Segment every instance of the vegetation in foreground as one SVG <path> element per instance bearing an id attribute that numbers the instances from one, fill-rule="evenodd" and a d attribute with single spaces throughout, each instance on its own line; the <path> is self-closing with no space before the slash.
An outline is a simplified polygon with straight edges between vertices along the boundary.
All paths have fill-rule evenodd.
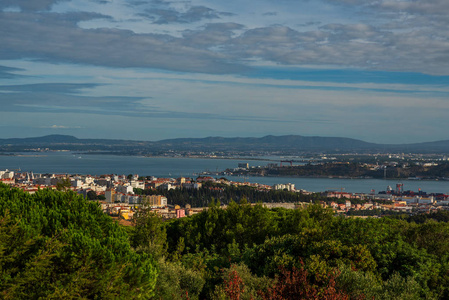
<path id="1" fill-rule="evenodd" d="M 0 184 L 0 295 L 2 299 L 99 299 L 150 298 L 154 293 L 157 277 L 157 266 L 151 254 L 135 252 L 130 244 L 127 232 L 102 211 L 96 202 L 89 202 L 82 197 L 72 192 L 42 190 L 33 195 Z"/>
<path id="2" fill-rule="evenodd" d="M 163 224 L 167 237 L 167 257 L 173 257 L 164 263 L 181 263 L 184 267 L 197 270 L 206 281 L 200 296 L 204 298 L 231 298 L 230 285 L 241 288 L 240 299 L 307 299 L 315 297 L 321 299 L 435 299 L 447 299 L 449 295 L 449 224 L 430 219 L 424 221 L 419 216 L 419 224 L 412 218 L 371 218 L 367 219 L 335 217 L 332 211 L 314 205 L 303 210 L 267 209 L 258 205 L 231 203 L 225 211 L 215 204 L 207 211 L 189 218 L 177 219 Z"/>
<path id="3" fill-rule="evenodd" d="M 431 215 L 417 219 L 405 217 L 366 219 L 335 217 L 332 212 L 315 205 L 302 210 L 267 209 L 259 205 L 251 206 L 242 200 L 240 204 L 231 202 L 226 210 L 221 209 L 218 202 L 210 205 L 209 210 L 190 217 L 164 222 L 150 211 L 141 211 L 134 221 L 135 227 L 123 228 L 103 214 L 95 202 L 90 202 L 73 193 L 44 190 L 32 195 L 0 185 L 0 296 L 6 299 L 60 299 L 64 298 L 107 299 L 139 298 L 146 299 L 433 299 L 449 299 L 449 226 L 447 212 L 440 212 L 434 221 Z"/>

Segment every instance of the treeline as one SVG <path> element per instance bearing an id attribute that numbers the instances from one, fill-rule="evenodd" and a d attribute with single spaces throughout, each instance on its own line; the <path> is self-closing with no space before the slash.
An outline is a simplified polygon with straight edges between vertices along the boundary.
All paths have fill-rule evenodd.
<path id="1" fill-rule="evenodd" d="M 239 174 L 246 175 L 297 176 L 305 177 L 309 176 L 316 177 L 332 176 L 339 177 L 361 177 L 384 178 L 385 175 L 388 178 L 406 178 L 411 177 L 438 178 L 449 177 L 449 163 L 442 163 L 437 166 L 427 167 L 416 165 L 411 165 L 406 167 L 398 166 L 388 166 L 386 169 L 370 170 L 370 168 L 361 163 L 326 163 L 324 164 L 309 164 L 301 166 L 270 168 L 263 167 L 248 171 L 240 171 Z"/>
<path id="2" fill-rule="evenodd" d="M 396 217 L 407 221 L 416 223 L 420 224 L 425 223 L 429 221 L 445 222 L 449 222 L 449 212 L 444 210 L 439 210 L 439 211 L 428 214 L 407 215 L 403 214 L 401 215 L 397 215 Z"/>
<path id="3" fill-rule="evenodd" d="M 246 186 L 238 187 L 221 184 L 206 183 L 202 188 L 196 189 L 173 189 L 169 190 L 163 189 L 147 189 L 143 190 L 139 189 L 134 189 L 135 193 L 139 194 L 154 195 L 158 194 L 167 197 L 169 204 L 178 204 L 184 206 L 189 203 L 193 207 L 203 207 L 208 206 L 213 200 L 218 200 L 223 204 L 228 204 L 232 201 L 238 201 L 245 199 L 251 203 L 265 202 L 268 203 L 278 203 L 282 202 L 289 203 L 305 202 L 325 200 L 327 199 L 318 193 L 308 195 L 280 190 L 276 191 L 272 190 L 268 191 L 262 191 L 255 188 Z"/>
<path id="4" fill-rule="evenodd" d="M 221 209 L 217 203 L 211 205 L 209 210 L 193 216 L 161 223 L 160 227 L 166 240 L 162 272 L 169 272 L 161 277 L 174 279 L 172 286 L 159 291 L 161 295 L 176 293 L 202 299 L 449 299 L 449 223 L 430 220 L 420 224 L 400 218 L 371 218 L 367 219 L 335 217 L 332 211 L 314 205 L 302 210 L 268 209 L 259 205 L 253 206 L 231 202 L 226 210 Z M 185 276 L 192 281 L 193 294 Z M 179 273 L 173 275 L 175 268 Z"/>
<path id="5" fill-rule="evenodd" d="M 173 189 L 169 190 L 163 189 L 141 189 L 135 188 L 134 192 L 139 195 L 162 195 L 168 198 L 168 204 L 172 205 L 177 204 L 183 206 L 189 204 L 193 207 L 205 207 L 217 200 L 226 205 L 233 201 L 239 202 L 244 200 L 250 203 L 319 203 L 320 201 L 329 202 L 334 201 L 339 204 L 345 202 L 347 198 L 329 198 L 319 193 L 305 194 L 280 190 L 260 190 L 253 187 L 245 186 L 228 186 L 224 184 L 206 183 L 202 188 L 196 189 Z M 356 204 L 363 204 L 368 201 L 360 199 L 351 199 L 351 203 Z M 380 201 L 386 204 L 392 203 L 388 201 Z"/>

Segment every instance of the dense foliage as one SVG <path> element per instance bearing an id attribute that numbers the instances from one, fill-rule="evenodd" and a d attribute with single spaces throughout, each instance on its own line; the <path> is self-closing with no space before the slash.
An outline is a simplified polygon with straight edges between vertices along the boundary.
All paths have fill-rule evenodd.
<path id="1" fill-rule="evenodd" d="M 222 209 L 219 201 L 211 201 L 208 210 L 190 217 L 165 221 L 148 209 L 136 213 L 133 227 L 123 228 L 102 212 L 95 202 L 90 202 L 71 192 L 42 190 L 32 195 L 0 185 L 0 297 L 7 299 L 121 299 L 125 298 L 160 299 L 449 299 L 449 211 L 418 217 L 401 216 L 365 219 L 338 217 L 332 211 L 311 204 L 300 210 L 268 209 L 260 205 L 248 204 L 244 198 L 238 203 L 230 201 L 227 209 Z"/>
<path id="2" fill-rule="evenodd" d="M 177 204 L 183 206 L 189 204 L 193 207 L 205 207 L 217 200 L 222 204 L 226 205 L 234 201 L 240 202 L 244 200 L 250 203 L 297 203 L 302 202 L 311 203 L 319 203 L 320 201 L 329 202 L 334 201 L 338 203 L 345 203 L 346 198 L 329 198 L 319 193 L 305 194 L 283 190 L 263 190 L 248 186 L 230 186 L 208 182 L 202 188 L 196 189 L 149 189 L 142 190 L 134 187 L 134 192 L 139 195 L 143 194 L 152 195 L 162 195 L 168 198 L 168 204 Z M 355 204 L 359 204 L 367 203 L 367 200 L 357 199 L 351 199 L 351 203 Z M 391 201 L 380 200 L 376 202 L 380 202 L 386 204 L 391 204 Z"/>
<path id="3" fill-rule="evenodd" d="M 121 299 L 150 298 L 154 292 L 157 275 L 156 265 L 152 257 L 145 253 L 137 253 L 131 248 L 127 232 L 110 218 L 104 214 L 96 202 L 89 202 L 82 197 L 72 192 L 65 192 L 42 190 L 33 195 L 0 184 L 0 294 L 2 299 Z"/>
<path id="4" fill-rule="evenodd" d="M 135 192 L 142 194 L 158 194 L 166 196 L 170 204 L 178 204 L 184 206 L 189 203 L 193 207 L 205 207 L 215 200 L 219 200 L 223 204 L 227 204 L 233 200 L 238 201 L 245 199 L 249 202 L 253 203 L 262 202 L 278 203 L 283 202 L 293 203 L 300 202 L 307 202 L 327 199 L 318 193 L 310 195 L 305 195 L 298 193 L 279 190 L 279 191 L 269 190 L 271 191 L 261 191 L 251 187 L 245 186 L 239 187 L 206 183 L 205 186 L 199 189 L 173 189 L 169 190 L 163 189 L 151 189 L 141 190 L 135 189 Z"/>
<path id="5" fill-rule="evenodd" d="M 267 209 L 260 205 L 238 204 L 231 202 L 226 211 L 217 204 L 211 205 L 207 211 L 193 216 L 163 223 L 167 238 L 167 263 L 176 261 L 178 267 L 193 271 L 197 277 L 204 277 L 204 285 L 197 297 L 211 299 L 421 299 L 447 299 L 449 295 L 449 224 L 428 219 L 419 224 L 409 220 L 398 218 L 355 218 L 335 217 L 332 211 L 313 205 L 301 210 Z M 439 220 L 448 212 L 440 212 Z M 183 291 L 188 294 L 189 290 L 187 286 Z"/>

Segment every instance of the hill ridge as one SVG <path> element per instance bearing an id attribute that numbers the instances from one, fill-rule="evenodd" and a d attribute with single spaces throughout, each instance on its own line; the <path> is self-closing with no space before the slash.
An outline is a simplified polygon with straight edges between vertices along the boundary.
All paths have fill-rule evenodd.
<path id="1" fill-rule="evenodd" d="M 230 137 L 212 136 L 201 138 L 183 138 L 165 139 L 157 141 L 146 141 L 115 139 L 81 139 L 71 135 L 53 134 L 39 137 L 0 139 L 0 150 L 6 151 L 5 147 L 22 146 L 52 148 L 65 146 L 72 150 L 103 150 L 114 151 L 114 149 L 121 150 L 127 148 L 132 149 L 151 150 L 200 151 L 272 151 L 312 151 L 316 152 L 325 151 L 329 152 L 374 151 L 431 152 L 449 152 L 449 140 L 403 144 L 385 144 L 373 143 L 353 138 L 343 137 L 306 136 L 298 135 L 268 135 L 261 137 Z"/>

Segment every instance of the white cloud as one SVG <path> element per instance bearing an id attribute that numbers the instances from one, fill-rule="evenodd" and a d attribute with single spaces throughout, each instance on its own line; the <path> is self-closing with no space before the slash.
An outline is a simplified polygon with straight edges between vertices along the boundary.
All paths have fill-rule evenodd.
<path id="1" fill-rule="evenodd" d="M 3 13 L 0 19 L 3 47 L 0 58 L 34 58 L 57 62 L 69 62 L 120 67 L 146 67 L 173 70 L 210 73 L 237 73 L 245 69 L 248 62 L 277 63 L 288 65 L 330 65 L 385 70 L 422 72 L 433 74 L 448 74 L 449 67 L 447 21 L 446 14 L 449 4 L 442 0 L 420 1 L 379 1 L 345 0 L 321 2 L 288 1 L 276 3 L 263 0 L 252 15 L 249 11 L 249 5 L 232 2 L 225 4 L 201 1 L 167 2 L 163 1 L 139 2 L 116 1 L 112 2 L 79 0 L 58 2 L 42 0 L 32 7 L 24 2 L 18 3 L 27 9 L 26 13 Z M 37 13 L 36 8 L 50 8 L 53 13 Z M 267 20 L 267 10 L 274 19 Z M 366 11 L 361 15 L 357 14 L 362 8 Z M 308 12 L 314 19 L 305 17 Z M 344 5 L 346 10 L 334 4 Z"/>
<path id="2" fill-rule="evenodd" d="M 0 67 L 2 114 L 31 115 L 41 129 L 76 129 L 99 132 L 97 127 L 110 127 L 124 135 L 127 131 L 115 123 L 118 119 L 134 130 L 142 130 L 137 124 L 163 131 L 165 126 L 175 133 L 175 124 L 186 123 L 177 130 L 188 127 L 200 130 L 208 122 L 227 127 L 222 132 L 247 128 L 249 133 L 258 131 L 293 133 L 298 126 L 314 134 L 326 133 L 330 126 L 336 135 L 350 136 L 350 132 L 369 130 L 378 126 L 384 135 L 396 120 L 406 132 L 407 128 L 429 127 L 423 120 L 433 118 L 444 125 L 449 89 L 448 84 L 388 83 L 368 79 L 359 83 L 347 83 L 331 77 L 327 80 L 253 78 L 251 74 L 268 70 L 257 67 L 270 66 L 285 70 L 301 67 L 379 70 L 449 75 L 449 38 L 447 17 L 449 2 L 441 0 L 418 1 L 364 0 L 271 1 L 211 1 L 201 0 L 175 1 L 92 1 L 88 0 L 54 1 L 50 0 L 18 1 L 7 0 L 0 3 L 0 60 L 0 64 L 10 68 Z M 443 126 L 434 126 L 435 135 L 443 137 Z M 86 125 L 78 129 L 77 119 L 82 117 Z M 413 115 L 421 115 L 417 122 Z M 397 115 L 398 110 L 407 115 Z"/>
<path id="3" fill-rule="evenodd" d="M 83 127 L 79 126 L 72 126 L 56 125 L 52 125 L 50 126 L 40 126 L 39 128 L 57 129 L 80 129 Z"/>

